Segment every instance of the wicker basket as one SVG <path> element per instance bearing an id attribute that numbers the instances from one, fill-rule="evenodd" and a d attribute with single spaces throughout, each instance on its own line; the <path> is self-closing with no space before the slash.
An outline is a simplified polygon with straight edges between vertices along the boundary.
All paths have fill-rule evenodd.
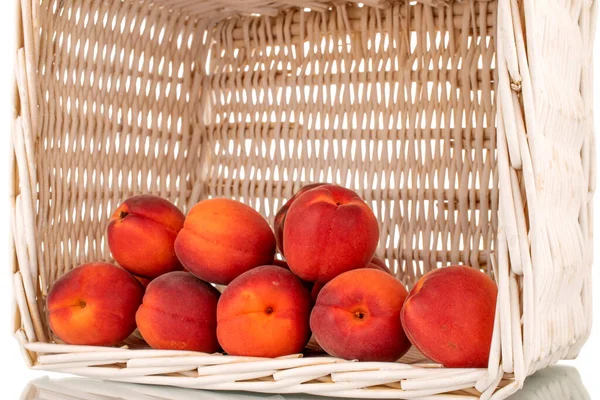
<path id="1" fill-rule="evenodd" d="M 45 400 L 50 399 L 63 400 L 113 400 L 117 399 L 130 400 L 194 400 L 200 398 L 204 400 L 316 400 L 322 398 L 303 395 L 256 395 L 200 391 L 192 391 L 188 389 L 176 389 L 116 382 L 102 382 L 95 380 L 80 378 L 53 379 L 41 378 L 30 383 L 24 390 L 21 400 Z M 509 399 L 511 400 L 592 400 L 587 392 L 576 369 L 568 367 L 551 367 L 538 373 L 527 381 L 523 390 Z"/>
<path id="2" fill-rule="evenodd" d="M 598 1 L 515 0 L 413 1 L 367 0 L 366 4 L 312 0 L 17 0 L 19 23 L 14 128 L 15 183 L 13 189 L 15 333 L 29 367 L 113 380 L 203 389 L 312 394 L 363 398 L 502 399 L 521 388 L 527 376 L 559 360 L 576 357 L 591 331 L 592 197 L 596 182 L 592 104 L 592 44 Z M 104 237 L 107 216 L 119 201 L 133 194 L 152 193 L 169 198 L 185 211 L 202 198 L 224 195 L 252 205 L 271 221 L 275 210 L 305 182 L 334 181 L 354 189 L 366 199 L 382 222 L 379 254 L 392 266 L 398 279 L 409 287 L 427 271 L 457 262 L 481 267 L 496 279 L 500 289 L 489 369 L 446 370 L 413 354 L 398 363 L 356 363 L 325 357 L 291 357 L 269 360 L 146 349 L 134 336 L 121 349 L 71 346 L 57 343 L 48 328 L 44 304 L 47 289 L 62 273 L 87 260 L 111 260 Z"/>

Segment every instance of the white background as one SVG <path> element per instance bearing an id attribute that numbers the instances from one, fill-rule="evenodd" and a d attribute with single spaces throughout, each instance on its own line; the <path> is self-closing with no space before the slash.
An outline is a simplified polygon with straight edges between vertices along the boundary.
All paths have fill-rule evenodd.
<path id="1" fill-rule="evenodd" d="M 10 225 L 8 187 L 10 181 L 9 172 L 9 149 L 8 142 L 10 137 L 13 87 L 13 63 L 15 47 L 14 22 L 14 1 L 2 0 L 0 6 L 0 373 L 0 398 L 8 400 L 19 399 L 23 389 L 29 381 L 48 374 L 28 370 L 25 366 L 15 340 L 10 329 L 11 281 L 10 265 L 9 226 Z M 577 368 L 592 399 L 600 397 L 600 381 L 598 377 L 597 356 L 600 352 L 600 328 L 597 323 L 590 339 L 578 360 L 566 363 Z M 598 321 L 600 294 L 600 275 L 594 274 L 594 286 L 596 293 L 594 300 L 595 308 L 594 315 Z M 600 132 L 600 76 L 595 85 L 596 107 L 596 119 L 597 132 Z M 600 193 L 596 197 L 597 211 L 595 220 L 596 232 L 600 227 L 597 220 L 600 213 Z M 600 53 L 600 40 L 596 40 L 596 66 L 600 65 L 598 57 Z M 600 263 L 597 256 L 595 266 Z M 594 246 L 598 247 L 599 243 L 597 239 Z"/>

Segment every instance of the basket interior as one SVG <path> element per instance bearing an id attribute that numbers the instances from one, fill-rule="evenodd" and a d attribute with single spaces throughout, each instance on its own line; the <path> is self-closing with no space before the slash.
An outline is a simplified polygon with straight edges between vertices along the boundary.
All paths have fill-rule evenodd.
<path id="1" fill-rule="evenodd" d="M 72 267 L 86 261 L 111 259 L 104 237 L 107 218 L 120 201 L 133 194 L 152 193 L 169 198 L 185 211 L 202 198 L 222 196 L 238 199 L 257 208 L 271 222 L 278 207 L 305 183 L 326 181 L 340 183 L 361 193 L 381 222 L 380 256 L 385 257 L 403 283 L 410 287 L 426 271 L 453 263 L 464 263 L 487 269 L 497 229 L 498 200 L 495 141 L 495 41 L 496 1 L 467 1 L 440 8 L 406 1 L 381 9 L 353 4 L 317 11 L 290 9 L 273 16 L 243 16 L 216 21 L 138 1 L 43 0 L 39 17 L 40 26 L 38 92 L 40 111 L 35 152 L 38 178 L 38 236 L 40 264 L 48 285 Z"/>

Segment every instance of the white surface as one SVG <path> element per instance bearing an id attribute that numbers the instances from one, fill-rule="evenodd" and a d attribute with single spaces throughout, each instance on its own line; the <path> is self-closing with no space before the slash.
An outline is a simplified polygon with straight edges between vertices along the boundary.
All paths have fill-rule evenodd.
<path id="1" fill-rule="evenodd" d="M 10 326 L 11 294 L 9 265 L 10 261 L 9 228 L 9 201 L 7 189 L 9 182 L 9 150 L 8 141 L 10 136 L 13 62 L 14 47 L 14 1 L 3 1 L 0 7 L 0 53 L 3 57 L 0 61 L 0 194 L 0 253 L 3 261 L 0 265 L 0 368 L 2 372 L 0 398 L 8 400 L 19 399 L 29 381 L 50 375 L 55 378 L 65 378 L 61 375 L 30 371 L 25 366 L 15 340 L 12 337 Z M 591 338 L 577 361 L 562 363 L 576 367 L 591 398 L 600 398 L 600 380 L 597 376 L 598 353 L 600 355 L 600 328 L 596 323 Z M 528 388 L 528 392 L 515 397 L 514 400 L 533 399 L 547 399 L 543 392 L 536 391 L 538 386 L 543 387 L 545 382 L 562 382 L 560 377 L 569 374 L 559 369 L 555 374 L 549 374 L 540 377 Z M 600 77 L 597 77 L 595 85 L 596 105 L 596 120 L 597 132 L 600 132 Z M 594 315 L 598 321 L 600 305 L 600 275 L 596 274 L 594 278 L 594 287 L 598 293 L 594 299 Z M 577 384 L 565 378 L 564 387 L 572 387 L 571 399 L 584 399 Z M 595 220 L 596 232 L 600 232 L 598 221 L 600 214 L 600 192 L 596 197 L 596 215 Z M 596 66 L 600 65 L 600 40 L 596 40 Z M 600 235 L 596 234 L 595 247 L 600 247 Z M 600 256 L 597 256 L 595 265 L 600 265 Z M 233 397 L 215 396 L 224 399 Z M 106 385 L 106 390 L 112 388 Z M 85 396 L 76 398 L 86 399 Z"/>

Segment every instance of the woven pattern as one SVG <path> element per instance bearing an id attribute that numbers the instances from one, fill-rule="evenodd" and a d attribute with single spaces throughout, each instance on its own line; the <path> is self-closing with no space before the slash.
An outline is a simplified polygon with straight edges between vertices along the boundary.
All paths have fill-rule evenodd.
<path id="1" fill-rule="evenodd" d="M 390 261 L 402 282 L 410 286 L 428 270 L 453 263 L 487 266 L 497 226 L 497 183 L 494 179 L 494 129 L 493 80 L 495 3 L 483 2 L 437 9 L 420 5 L 409 8 L 399 5 L 384 10 L 348 8 L 345 12 L 322 13 L 294 11 L 277 18 L 249 18 L 219 23 L 207 38 L 203 38 L 204 24 L 182 24 L 182 17 L 172 14 L 154 28 L 143 26 L 143 11 L 153 13 L 137 3 L 122 11 L 121 23 L 88 32 L 84 23 L 68 23 L 83 9 L 53 0 L 45 11 L 57 14 L 42 27 L 39 96 L 45 99 L 40 110 L 43 141 L 37 143 L 41 171 L 58 170 L 40 178 L 40 212 L 37 220 L 43 249 L 41 263 L 50 266 L 48 284 L 82 261 L 110 258 L 104 238 L 107 217 L 121 200 L 133 194 L 151 192 L 171 199 L 185 208 L 206 195 L 235 198 L 252 205 L 269 218 L 304 183 L 324 181 L 341 183 L 363 195 L 382 223 L 380 254 Z M 112 12 L 108 5 L 98 1 L 100 22 Z M 206 42 L 213 40 L 207 72 L 201 67 L 209 52 Z M 94 70 L 81 70 L 85 65 L 96 65 Z"/>
<path id="2" fill-rule="evenodd" d="M 333 2 L 329 0 L 254 0 L 250 1 L 228 0 L 153 0 L 152 3 L 167 10 L 172 10 L 186 15 L 199 16 L 213 20 L 221 20 L 232 16 L 243 15 L 266 15 L 275 16 L 281 11 L 289 8 L 308 9 L 321 12 L 329 10 L 335 7 L 343 8 L 344 4 L 356 4 L 362 6 L 366 6 L 379 8 L 383 8 L 393 4 L 408 4 L 401 0 L 368 0 L 360 1 L 354 0 Z M 455 1 L 453 0 L 417 0 L 417 2 L 434 6 L 443 6 Z"/>
<path id="3" fill-rule="evenodd" d="M 298 11 L 276 18 L 244 18 L 217 24 L 208 79 L 206 125 L 207 177 L 208 195 L 234 197 L 257 207 L 264 215 L 269 216 L 305 182 L 333 181 L 355 190 L 367 200 L 382 223 L 380 251 L 398 270 L 397 276 L 410 287 L 424 272 L 453 262 L 487 266 L 497 224 L 497 184 L 495 180 L 493 80 L 495 3 L 483 2 L 437 9 L 420 5 L 407 9 L 399 4 L 384 10 L 347 8 L 344 12 L 319 13 Z"/>
<path id="4" fill-rule="evenodd" d="M 138 2 L 120 4 L 98 0 L 69 2 L 54 0 L 43 3 L 43 13 L 55 17 L 42 19 L 38 95 L 42 100 L 40 108 L 40 134 L 43 139 L 36 142 L 36 151 L 40 175 L 40 210 L 37 221 L 42 250 L 39 261 L 47 267 L 47 284 L 51 283 L 71 268 L 87 260 L 111 258 L 104 238 L 108 218 L 122 200 L 134 194 L 150 192 L 170 199 L 183 208 L 199 199 L 198 194 L 192 195 L 193 184 L 201 184 L 199 157 L 202 135 L 198 123 L 200 84 L 203 78 L 200 66 L 207 50 L 203 43 L 204 25 L 185 23 L 185 16 L 171 13 L 164 15 L 156 8 L 150 8 Z M 83 16 L 92 14 L 92 10 L 97 10 L 97 17 L 86 21 Z M 145 24 L 145 20 L 156 21 L 153 25 Z"/>
<path id="5" fill-rule="evenodd" d="M 588 13 L 586 6 L 573 2 L 568 9 L 550 0 L 540 3 L 540 22 L 530 24 L 532 33 L 540 43 L 552 43 L 552 46 L 536 46 L 531 55 L 532 93 L 526 93 L 525 99 L 535 105 L 535 113 L 526 116 L 533 171 L 536 181 L 534 199 L 537 210 L 531 210 L 532 231 L 536 240 L 532 243 L 533 299 L 537 312 L 532 315 L 532 325 L 537 328 L 531 335 L 532 346 L 526 353 L 526 357 L 532 357 L 532 369 L 540 369 L 561 359 L 576 357 L 590 334 L 592 323 L 591 277 L 593 250 L 593 196 L 596 186 L 595 146 L 593 108 L 593 36 L 596 24 L 597 2 L 593 2 L 593 14 Z M 558 30 L 568 32 L 569 35 L 560 35 Z M 533 192 L 532 184 L 526 192 Z M 529 172 L 524 166 L 524 177 Z"/>
<path id="6" fill-rule="evenodd" d="M 10 188 L 13 199 L 15 334 L 29 367 L 113 380 L 206 389 L 319 394 L 348 397 L 503 399 L 521 388 L 527 376 L 563 358 L 576 357 L 589 335 L 591 325 L 592 201 L 596 181 L 592 105 L 592 47 L 598 2 L 525 2 L 509 1 L 330 3 L 318 0 L 290 5 L 285 1 L 185 1 L 19 0 L 13 142 L 15 184 Z M 402 282 L 410 287 L 424 272 L 456 262 L 479 266 L 495 278 L 500 289 L 488 370 L 446 370 L 414 353 L 396 363 L 359 363 L 322 357 L 259 360 L 217 355 L 149 350 L 134 334 L 121 349 L 72 346 L 56 343 L 47 326 L 44 305 L 46 291 L 59 276 L 84 261 L 111 259 L 103 236 L 108 215 L 122 199 L 136 193 L 152 193 L 171 199 L 185 211 L 202 198 L 222 196 L 240 199 L 271 219 L 278 207 L 305 183 L 316 181 L 338 182 L 362 194 L 382 222 L 379 255 L 385 258 Z"/>

